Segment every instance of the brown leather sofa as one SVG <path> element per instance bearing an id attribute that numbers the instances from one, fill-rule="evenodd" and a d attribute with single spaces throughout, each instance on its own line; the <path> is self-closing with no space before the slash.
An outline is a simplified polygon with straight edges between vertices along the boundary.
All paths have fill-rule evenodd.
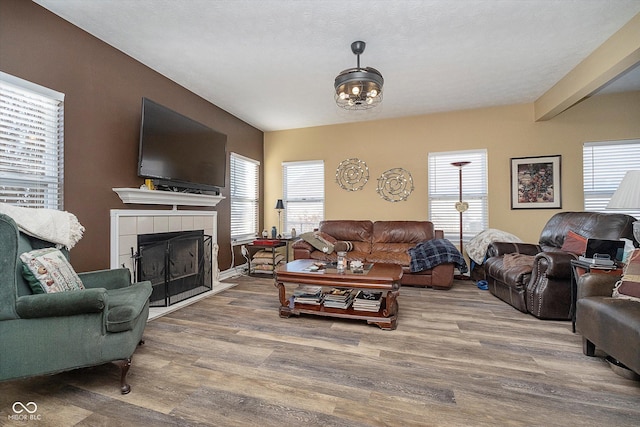
<path id="1" fill-rule="evenodd" d="M 324 233 L 340 241 L 352 242 L 353 250 L 347 252 L 347 261 L 357 260 L 369 262 L 392 263 L 402 265 L 403 269 L 402 285 L 426 286 L 441 289 L 448 289 L 453 285 L 454 271 L 454 263 L 446 263 L 438 265 L 431 269 L 412 274 L 410 267 L 411 260 L 407 250 L 423 242 L 433 239 L 445 237 L 443 231 L 434 229 L 433 224 L 428 221 L 378 221 L 374 222 L 366 220 L 327 220 L 320 223 L 318 231 Z M 303 240 L 298 240 L 292 246 L 295 259 L 315 259 L 323 261 L 336 261 L 336 253 L 327 254 L 314 248 L 311 244 Z"/>
<path id="2" fill-rule="evenodd" d="M 612 291 L 619 277 L 614 277 L 604 274 L 593 274 L 587 273 L 580 277 L 577 287 L 576 330 L 583 335 L 583 354 L 593 357 L 597 348 L 617 360 L 636 373 L 640 375 L 640 302 L 626 299 L 612 297 Z"/>
<path id="3" fill-rule="evenodd" d="M 487 252 L 488 259 L 484 263 L 485 275 L 491 293 L 524 313 L 529 313 L 541 319 L 571 320 L 571 262 L 577 255 L 561 250 L 568 232 L 572 231 L 586 238 L 615 239 L 626 238 L 633 241 L 632 224 L 636 219 L 628 215 L 587 212 L 561 212 L 553 216 L 542 230 L 538 244 L 495 242 L 489 245 Z M 531 264 L 505 267 L 505 255 L 515 253 L 534 256 Z"/>

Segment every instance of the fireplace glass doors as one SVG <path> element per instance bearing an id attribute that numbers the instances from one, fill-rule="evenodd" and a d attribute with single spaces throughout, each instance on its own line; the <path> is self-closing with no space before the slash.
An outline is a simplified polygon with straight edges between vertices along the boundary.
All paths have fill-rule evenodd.
<path id="1" fill-rule="evenodd" d="M 150 299 L 150 307 L 166 307 L 212 289 L 212 237 L 204 235 L 203 230 L 192 231 L 146 234 L 138 236 L 137 270 L 136 275 L 139 281 L 150 280 L 154 289 Z"/>

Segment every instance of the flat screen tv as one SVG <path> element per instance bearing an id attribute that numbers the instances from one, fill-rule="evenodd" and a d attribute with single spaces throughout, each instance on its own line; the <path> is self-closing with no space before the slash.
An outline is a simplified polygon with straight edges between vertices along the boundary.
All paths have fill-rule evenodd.
<path id="1" fill-rule="evenodd" d="M 138 176 L 152 179 L 158 188 L 178 191 L 204 192 L 218 194 L 220 188 L 225 186 L 226 166 L 226 146 L 227 136 L 151 100 L 142 98 L 142 119 L 139 144 Z"/>

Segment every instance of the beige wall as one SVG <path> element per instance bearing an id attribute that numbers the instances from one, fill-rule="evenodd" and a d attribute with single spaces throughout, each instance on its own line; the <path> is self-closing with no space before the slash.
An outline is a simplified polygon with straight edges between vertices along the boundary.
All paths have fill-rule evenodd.
<path id="1" fill-rule="evenodd" d="M 489 190 L 489 226 L 514 233 L 526 241 L 537 242 L 540 231 L 550 216 L 561 210 L 557 209 L 533 210 L 510 210 L 510 157 L 562 155 L 562 210 L 583 210 L 582 177 L 582 144 L 587 141 L 611 140 L 640 138 L 640 92 L 626 93 L 589 98 L 549 121 L 535 123 L 533 104 L 514 105 L 404 118 L 300 129 L 265 133 L 264 159 L 265 183 L 264 215 L 266 227 L 277 224 L 277 213 L 273 208 L 277 199 L 282 197 L 281 162 L 286 161 L 313 160 L 325 160 L 325 219 L 427 220 L 427 157 L 429 152 L 435 152 L 486 148 L 488 152 Z M 383 200 L 376 192 L 377 177 L 385 170 L 399 166 L 410 171 L 413 177 L 415 189 L 406 202 L 393 203 Z M 353 157 L 364 160 L 369 167 L 370 180 L 361 191 L 353 192 L 343 190 L 335 182 L 335 171 L 341 161 Z M 452 206 L 452 216 L 457 213 Z"/>

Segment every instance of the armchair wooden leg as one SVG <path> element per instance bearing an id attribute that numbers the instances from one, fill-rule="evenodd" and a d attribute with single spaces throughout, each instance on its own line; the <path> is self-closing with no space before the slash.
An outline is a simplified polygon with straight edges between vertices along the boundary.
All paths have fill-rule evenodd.
<path id="1" fill-rule="evenodd" d="M 118 360 L 111 362 L 120 367 L 121 373 L 120 384 L 121 394 L 128 394 L 131 389 L 130 385 L 126 381 L 126 376 L 131 365 L 131 357 L 126 359 Z"/>

